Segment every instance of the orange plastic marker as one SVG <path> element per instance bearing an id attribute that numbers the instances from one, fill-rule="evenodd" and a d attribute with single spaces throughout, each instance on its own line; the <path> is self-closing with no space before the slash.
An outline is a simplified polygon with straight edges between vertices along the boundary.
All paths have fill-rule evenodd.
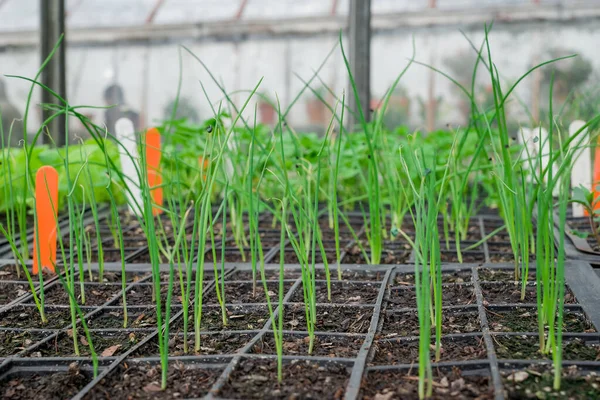
<path id="1" fill-rule="evenodd" d="M 39 270 L 45 268 L 55 272 L 56 257 L 57 249 L 57 231 L 56 220 L 58 205 L 58 173 L 52 166 L 43 166 L 36 172 L 36 185 L 35 192 L 36 200 L 37 228 L 37 233 L 34 226 L 33 259 L 33 273 L 37 274 Z M 37 238 L 39 237 L 40 242 L 39 247 L 39 253 L 40 257 L 38 261 Z"/>
<path id="2" fill-rule="evenodd" d="M 200 168 L 204 169 L 204 170 L 208 169 L 209 164 L 209 160 L 207 159 L 205 159 L 201 156 L 199 156 L 198 160 Z M 206 176 L 203 172 L 202 176 L 204 181 L 206 181 Z"/>
<path id="3" fill-rule="evenodd" d="M 158 187 L 162 184 L 162 178 L 160 174 L 161 146 L 161 139 L 159 131 L 155 128 L 151 128 L 146 131 L 145 141 L 146 139 L 146 158 L 147 164 L 148 184 L 151 189 L 152 202 L 158 206 L 163 206 L 163 191 L 162 187 Z M 153 216 L 162 213 L 162 209 L 158 207 L 153 207 Z"/>
<path id="4" fill-rule="evenodd" d="M 163 205 L 163 192 L 162 187 L 157 187 L 162 184 L 162 179 L 161 175 L 157 172 L 152 170 L 148 170 L 148 183 L 151 190 L 152 202 L 158 205 Z M 152 212 L 154 216 L 161 214 L 163 210 L 157 207 L 153 207 Z"/>

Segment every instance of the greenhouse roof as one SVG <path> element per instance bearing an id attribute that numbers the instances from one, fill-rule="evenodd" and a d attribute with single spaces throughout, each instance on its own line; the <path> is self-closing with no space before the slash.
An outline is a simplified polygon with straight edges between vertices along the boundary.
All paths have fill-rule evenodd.
<path id="1" fill-rule="evenodd" d="M 159 25 L 192 24 L 213 23 L 221 21 L 259 21 L 319 18 L 331 16 L 339 17 L 347 16 L 350 0 L 167 0 L 66 0 L 67 26 L 75 28 L 117 28 L 143 26 L 150 24 Z M 0 32 L 15 32 L 37 30 L 39 23 L 39 0 L 0 0 Z M 438 10 L 483 9 L 497 7 L 530 6 L 535 0 L 434 0 L 435 6 Z M 372 0 L 372 11 L 374 15 L 403 13 L 424 11 L 430 8 L 430 0 Z M 567 0 L 539 0 L 541 5 L 566 5 Z M 594 4 L 595 0 L 573 0 L 568 3 Z"/>

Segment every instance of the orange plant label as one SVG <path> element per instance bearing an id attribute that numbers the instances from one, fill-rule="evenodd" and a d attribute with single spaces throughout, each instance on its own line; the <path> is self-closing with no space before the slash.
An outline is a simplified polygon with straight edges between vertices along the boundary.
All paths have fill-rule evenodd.
<path id="1" fill-rule="evenodd" d="M 52 166 L 43 166 L 36 172 L 36 186 L 35 190 L 36 202 L 37 225 L 34 229 L 33 256 L 33 273 L 37 274 L 39 270 L 45 268 L 55 272 L 57 245 L 57 228 L 56 221 L 58 202 L 58 173 Z M 39 236 L 39 260 L 38 258 L 37 239 Z"/>
<path id="2" fill-rule="evenodd" d="M 148 183 L 153 203 L 159 207 L 153 207 L 153 216 L 162 213 L 162 209 L 158 208 L 163 205 L 163 190 L 160 186 L 162 183 L 162 178 L 160 174 L 161 146 L 161 137 L 157 128 L 151 128 L 146 131 L 145 141 L 146 139 L 146 153 L 147 169 Z"/>
<path id="3" fill-rule="evenodd" d="M 209 160 L 204 158 L 201 156 L 199 156 L 198 160 L 200 168 L 204 170 L 208 169 L 209 165 Z M 202 178 L 205 182 L 207 177 L 206 176 L 204 173 L 204 171 L 202 171 Z"/>

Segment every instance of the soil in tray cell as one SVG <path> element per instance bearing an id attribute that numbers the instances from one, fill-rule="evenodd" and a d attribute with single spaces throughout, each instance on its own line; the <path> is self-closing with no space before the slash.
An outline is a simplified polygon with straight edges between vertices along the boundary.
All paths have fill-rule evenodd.
<path id="1" fill-rule="evenodd" d="M 380 265 L 388 265 L 403 264 L 408 262 L 410 255 L 410 251 L 383 251 L 381 256 Z M 370 264 L 364 257 L 361 251 L 354 253 L 348 252 L 344 258 L 342 259 L 342 263 L 347 264 Z M 367 252 L 367 256 L 370 257 L 370 253 Z"/>
<path id="2" fill-rule="evenodd" d="M 328 288 L 326 282 L 316 282 L 316 303 L 322 303 L 347 304 L 351 305 L 366 304 L 372 304 L 376 301 L 381 285 L 378 283 L 365 283 L 343 282 L 331 281 L 331 299 L 329 299 L 328 292 Z M 301 283 L 296 289 L 289 302 L 304 302 L 304 291 Z"/>
<path id="3" fill-rule="evenodd" d="M 350 358 L 356 357 L 364 341 L 364 336 L 345 336 L 323 335 L 315 335 L 312 354 L 308 354 L 310 339 L 308 336 L 294 335 L 286 335 L 283 336 L 283 354 L 293 356 L 310 356 L 327 357 Z M 262 336 L 251 349 L 251 353 L 256 354 L 261 354 L 276 355 L 276 350 L 273 332 L 269 331 Z"/>
<path id="4" fill-rule="evenodd" d="M 373 311 L 373 307 L 331 306 L 324 305 L 316 307 L 316 323 L 315 330 L 323 332 L 350 333 L 366 333 L 369 328 Z M 290 304 L 285 307 L 284 316 L 284 330 L 290 330 L 295 331 L 300 330 L 307 331 L 305 305 L 303 304 Z"/>
<path id="5" fill-rule="evenodd" d="M 381 270 L 358 270 L 348 269 L 344 270 L 342 267 L 342 280 L 361 281 L 382 281 L 387 271 Z M 330 265 L 330 272 L 331 280 L 333 281 L 338 279 L 338 274 L 336 265 Z M 326 279 L 326 273 L 322 270 L 317 270 L 317 279 Z"/>
<path id="6" fill-rule="evenodd" d="M 362 384 L 362 398 L 366 400 L 393 399 L 418 399 L 418 369 L 409 370 L 393 370 L 369 371 Z M 491 379 L 487 376 L 475 375 L 464 373 L 457 369 L 446 373 L 433 369 L 434 380 L 432 400 L 463 399 L 472 399 L 483 400 L 494 399 L 494 394 L 490 384 Z"/>
<path id="7" fill-rule="evenodd" d="M 266 303 L 266 295 L 263 283 L 261 281 L 257 281 L 255 291 L 253 294 L 253 284 L 249 282 L 225 282 L 225 304 L 232 304 Z M 267 284 L 268 294 L 271 301 L 277 303 L 279 298 L 279 281 L 275 282 L 268 282 Z M 218 304 L 216 288 L 212 288 L 209 293 L 206 294 L 203 303 L 206 304 Z M 284 297 L 293 284 L 293 282 L 284 282 L 284 289 L 283 293 Z M 221 286 L 219 286 L 219 290 L 221 290 Z"/>
<path id="8" fill-rule="evenodd" d="M 112 308 L 105 308 L 100 313 L 96 314 L 87 321 L 88 327 L 90 329 L 123 329 L 124 327 L 124 315 L 122 307 L 114 307 Z M 155 329 L 157 325 L 156 314 L 156 309 L 153 307 L 131 307 L 127 306 L 127 325 L 125 328 L 138 329 Z M 170 315 L 174 315 L 177 310 L 172 310 Z"/>
<path id="9" fill-rule="evenodd" d="M 514 282 L 515 280 L 514 269 L 501 269 L 480 268 L 478 271 L 478 277 L 480 281 L 491 281 Z M 528 281 L 535 281 L 535 272 L 529 272 L 528 277 Z"/>
<path id="10" fill-rule="evenodd" d="M 284 262 L 287 264 L 300 264 L 297 254 L 294 250 L 286 250 L 284 256 Z M 335 252 L 326 252 L 326 258 L 329 264 L 336 262 L 336 257 Z M 319 249 L 315 253 L 315 263 L 319 264 L 323 262 L 323 258 L 321 253 Z M 278 251 L 274 256 L 269 262 L 277 264 L 280 262 L 280 254 Z M 312 253 L 308 257 L 309 262 L 312 262 Z"/>
<path id="11" fill-rule="evenodd" d="M 252 281 L 253 277 L 251 270 L 239 270 L 232 273 L 227 279 L 229 281 Z M 279 281 L 279 269 L 278 267 L 275 269 L 265 269 L 265 274 L 266 280 L 271 281 Z M 284 271 L 284 279 L 296 279 L 301 276 L 301 272 L 298 268 L 294 270 L 286 269 Z M 257 284 L 259 284 L 261 279 L 259 270 L 257 270 L 256 273 Z"/>
<path id="12" fill-rule="evenodd" d="M 277 378 L 277 364 L 275 360 L 243 359 L 234 371 L 219 393 L 218 397 L 236 399 L 343 399 L 350 373 L 349 367 L 345 365 L 331 362 L 325 363 L 318 363 L 306 360 L 297 360 L 283 364 L 283 378 L 280 384 Z"/>
<path id="13" fill-rule="evenodd" d="M 223 325 L 223 318 L 220 306 L 203 306 L 202 312 L 200 329 L 205 332 L 210 331 L 212 332 L 225 330 L 229 331 L 250 330 L 261 330 L 269 317 L 269 313 L 266 306 L 249 306 L 227 305 L 226 312 L 227 325 Z M 194 331 L 194 313 L 191 309 L 188 316 L 188 332 Z M 175 324 L 171 332 L 175 333 L 183 331 L 183 315 Z"/>
<path id="14" fill-rule="evenodd" d="M 209 390 L 223 371 L 219 368 L 204 368 L 191 364 L 187 365 L 177 362 L 169 364 L 166 390 L 161 390 L 161 370 L 160 365 L 141 362 L 142 363 L 124 362 L 105 378 L 101 380 L 83 399 L 90 400 L 101 400 L 127 398 L 132 399 L 163 399 L 186 398 L 200 398 L 207 394 Z"/>
<path id="15" fill-rule="evenodd" d="M 385 275 L 385 271 L 379 270 L 364 270 L 344 269 L 342 266 L 342 280 L 363 281 L 381 281 Z M 235 271 L 228 280 L 252 280 L 252 271 Z M 301 277 L 301 271 L 298 269 L 293 270 L 287 269 L 284 272 L 284 279 L 296 279 Z M 266 269 L 266 276 L 267 280 L 274 280 L 278 281 L 279 277 L 279 268 L 274 269 Z M 338 279 L 337 265 L 330 265 L 329 270 L 330 278 L 332 282 Z M 327 276 L 325 270 L 320 268 L 316 270 L 316 279 L 324 280 Z M 259 276 L 257 272 L 257 280 Z"/>
<path id="16" fill-rule="evenodd" d="M 525 295 L 523 299 L 521 298 L 522 288 L 521 283 L 508 282 L 504 283 L 481 283 L 484 305 L 493 304 L 507 304 L 530 303 L 536 303 L 537 299 L 537 289 L 535 285 L 530 284 L 525 287 Z M 565 304 L 574 304 L 577 302 L 572 291 L 568 288 L 565 289 Z"/>
<path id="17" fill-rule="evenodd" d="M 522 359 L 524 360 L 545 359 L 552 360 L 552 354 L 542 354 L 539 349 L 540 345 L 538 336 L 493 336 L 497 357 L 500 359 Z M 563 360 L 582 361 L 598 361 L 600 358 L 600 345 L 597 343 L 586 343 L 580 339 L 567 340 L 563 339 Z"/>
<path id="18" fill-rule="evenodd" d="M 486 261 L 485 257 L 485 253 L 481 252 L 473 251 L 468 251 L 461 254 L 462 258 L 462 263 L 482 263 Z M 458 257 L 456 251 L 441 251 L 441 261 L 449 263 L 459 263 L 461 262 Z"/>
<path id="19" fill-rule="evenodd" d="M 490 263 L 514 263 L 514 257 L 512 253 L 513 252 L 494 252 L 490 251 L 489 254 L 490 259 Z"/>
<path id="20" fill-rule="evenodd" d="M 469 305 L 476 304 L 476 301 L 474 287 L 470 284 L 450 284 L 442 287 L 442 302 L 443 306 Z M 414 288 L 397 287 L 391 288 L 389 298 L 389 307 L 393 306 L 395 308 L 412 308 L 416 307 L 416 292 Z"/>
<path id="21" fill-rule="evenodd" d="M 538 332 L 538 322 L 536 308 L 516 308 L 516 309 L 505 311 L 486 310 L 490 331 L 495 332 Z M 565 310 L 563 323 L 565 332 L 575 333 L 596 332 L 592 324 L 582 313 Z"/>
<path id="22" fill-rule="evenodd" d="M 122 273 L 119 271 L 110 271 L 104 270 L 102 277 L 102 283 L 122 283 Z M 136 282 L 151 274 L 149 272 L 126 272 L 126 283 Z M 87 268 L 84 274 L 84 282 L 93 282 L 97 283 L 100 281 L 100 277 L 97 271 L 92 271 L 90 279 L 90 274 Z"/>
<path id="23" fill-rule="evenodd" d="M 41 332 L 26 331 L 2 330 L 0 333 L 0 357 L 6 357 L 14 355 L 22 351 L 48 336 L 52 333 L 50 332 Z"/>
<path id="24" fill-rule="evenodd" d="M 27 294 L 31 293 L 28 283 L 8 283 L 0 282 L 0 305 L 4 305 L 8 304 L 17 299 Z"/>
<path id="25" fill-rule="evenodd" d="M 153 305 L 155 302 L 153 296 L 155 292 L 155 288 L 153 284 L 141 283 L 130 288 L 126 293 L 126 301 L 128 306 L 136 306 Z M 171 302 L 172 305 L 181 305 L 181 286 L 174 281 Z M 168 284 L 161 284 L 161 299 L 163 308 L 165 306 L 168 293 Z M 118 303 L 122 305 L 122 298 L 121 296 Z"/>
<path id="26" fill-rule="evenodd" d="M 10 264 L 4 266 L 0 268 L 0 281 L 11 281 L 28 282 L 24 271 L 22 266 L 18 265 Z M 36 287 L 39 282 L 38 276 L 32 274 L 32 268 L 28 265 L 28 271 L 33 281 L 33 282 Z M 49 273 L 44 269 L 44 280 L 51 279 L 54 275 Z"/>
<path id="27" fill-rule="evenodd" d="M 45 307 L 45 315 L 47 319 L 47 323 L 42 323 L 39 311 L 35 306 L 15 306 L 0 314 L 0 327 L 5 327 L 25 329 L 37 328 L 38 329 L 61 329 L 71 324 L 71 316 L 69 308 L 57 308 Z M 90 310 L 82 309 L 84 314 Z"/>
<path id="28" fill-rule="evenodd" d="M 80 285 L 76 283 L 75 288 L 75 296 L 79 305 L 92 306 L 99 306 L 104 304 L 121 292 L 122 286 L 117 284 L 88 284 L 84 285 L 85 303 L 81 302 L 83 298 L 81 294 Z M 45 290 L 45 303 L 49 305 L 64 305 L 68 306 L 70 303 L 70 296 L 66 289 L 59 283 L 50 288 Z M 34 304 L 34 300 L 30 299 L 26 304 Z"/>
<path id="29" fill-rule="evenodd" d="M 103 249 L 102 259 L 104 263 L 120 263 L 122 259 L 120 250 L 114 248 L 108 247 Z M 99 263 L 99 254 L 97 250 L 93 250 L 89 256 L 89 260 L 87 254 L 83 252 L 83 262 L 85 266 L 88 262 L 95 263 Z M 125 258 L 132 255 L 139 248 L 124 248 L 124 254 Z M 76 263 L 78 261 L 78 257 L 77 253 L 73 253 L 73 259 Z M 68 258 L 68 250 L 66 248 L 67 256 Z"/>
<path id="30" fill-rule="evenodd" d="M 92 380 L 92 373 L 80 370 L 76 363 L 72 363 L 68 371 L 60 372 L 54 372 L 46 374 L 30 373 L 25 374 L 21 373 L 8 374 L 0 383 L 0 398 L 5 399 L 23 400 L 36 399 L 58 400 L 71 398 L 75 395 Z"/>
<path id="31" fill-rule="evenodd" d="M 382 330 L 383 337 L 419 336 L 419 326 L 417 309 L 404 312 L 389 312 L 385 314 Z M 479 332 L 481 329 L 479 318 L 477 312 L 453 312 L 445 310 L 442 315 L 442 334 L 467 333 Z M 435 333 L 435 326 L 432 325 L 432 333 Z"/>
<path id="32" fill-rule="evenodd" d="M 372 363 L 374 365 L 390 365 L 418 363 L 419 357 L 419 344 L 418 340 L 403 340 L 399 338 L 384 339 L 377 340 L 372 344 L 375 350 L 375 354 Z M 482 337 L 478 336 L 470 336 L 459 338 L 442 338 L 441 344 L 440 359 L 441 362 L 474 360 L 487 359 L 487 351 Z M 432 341 L 430 356 L 433 362 L 435 359 L 435 341 Z"/>
<path id="33" fill-rule="evenodd" d="M 255 334 L 243 333 L 216 333 L 214 334 L 202 334 L 200 342 L 201 347 L 199 352 L 195 352 L 194 348 L 195 343 L 193 334 L 189 334 L 187 339 L 188 343 L 188 349 L 187 354 L 185 351 L 183 334 L 179 334 L 171 335 L 169 341 L 169 356 L 200 355 L 222 355 L 235 354 L 247 344 Z M 156 336 L 145 344 L 133 354 L 133 358 L 142 357 L 159 357 L 160 353 L 158 345 L 158 340 Z"/>
<path id="34" fill-rule="evenodd" d="M 224 254 L 225 254 L 225 262 L 232 263 L 237 263 L 250 262 L 250 250 L 244 250 L 244 257 L 239 249 L 233 249 L 231 250 L 226 250 Z M 212 251 L 209 250 L 204 256 L 204 262 L 213 262 L 213 256 Z M 222 253 L 220 249 L 216 251 L 216 258 L 217 262 L 221 262 Z"/>
<path id="35" fill-rule="evenodd" d="M 472 274 L 470 270 L 467 269 L 463 270 L 457 270 L 449 272 L 442 272 L 442 284 L 455 283 L 467 283 L 471 282 L 471 276 Z M 407 286 L 412 286 L 415 284 L 414 273 L 398 273 L 394 278 L 394 282 L 396 285 Z"/>
<path id="36" fill-rule="evenodd" d="M 98 357 L 109 357 L 118 356 L 127 351 L 145 337 L 145 332 L 131 332 L 101 333 L 92 331 L 90 334 L 93 346 Z M 73 332 L 70 330 L 67 332 L 63 332 L 48 341 L 37 347 L 31 352 L 25 355 L 25 357 L 76 357 L 74 346 Z M 90 348 L 88 339 L 83 329 L 79 329 L 77 340 L 80 356 L 87 357 L 91 356 Z"/>
<path id="37" fill-rule="evenodd" d="M 529 368 L 524 371 L 507 371 L 503 373 L 503 381 L 505 390 L 507 394 L 505 398 L 509 400 L 536 399 L 596 399 L 600 398 L 600 376 L 580 371 L 579 372 L 575 366 L 564 368 L 561 381 L 561 387 L 559 391 L 553 391 L 554 374 L 549 368 L 545 369 L 539 366 Z"/>

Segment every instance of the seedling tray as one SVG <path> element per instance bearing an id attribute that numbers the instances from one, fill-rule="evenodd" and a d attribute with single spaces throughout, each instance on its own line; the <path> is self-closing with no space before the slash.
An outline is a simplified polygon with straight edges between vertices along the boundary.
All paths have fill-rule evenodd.
<path id="1" fill-rule="evenodd" d="M 568 217 L 567 224 L 565 231 L 566 236 L 565 247 L 566 256 L 571 259 L 584 260 L 595 266 L 600 266 L 600 249 L 593 236 L 590 231 L 589 224 L 587 217 L 583 218 Z M 574 233 L 576 231 L 584 232 L 588 234 L 587 238 L 580 237 Z M 558 219 L 555 215 L 555 221 L 557 226 L 555 234 L 558 238 Z"/>
<path id="2" fill-rule="evenodd" d="M 99 343 L 99 355 L 108 348 L 119 346 L 101 357 L 101 373 L 72 397 L 81 399 L 118 398 L 123 393 L 138 392 L 141 396 L 167 398 L 177 395 L 181 398 L 274 398 L 295 395 L 311 398 L 372 398 L 376 395 L 410 399 L 416 386 L 416 361 L 414 347 L 418 337 L 414 299 L 410 296 L 414 267 L 410 265 L 382 266 L 343 265 L 344 282 L 333 279 L 334 301 L 318 300 L 319 318 L 313 355 L 306 354 L 303 308 L 296 295 L 301 288 L 298 265 L 286 265 L 286 293 L 284 303 L 284 383 L 277 385 L 271 320 L 267 312 L 263 293 L 251 302 L 246 292 L 251 274 L 249 264 L 226 263 L 226 282 L 233 290 L 227 293 L 231 324 L 225 330 L 210 318 L 211 310 L 219 312 L 214 300 L 211 270 L 206 272 L 202 342 L 201 354 L 183 354 L 181 348 L 182 306 L 174 303 L 171 323 L 169 392 L 156 392 L 157 372 L 160 368 L 156 340 L 156 324 L 120 327 L 120 291 L 101 305 L 83 307 L 92 335 Z M 549 370 L 550 361 L 535 353 L 523 353 L 523 349 L 534 348 L 537 341 L 535 296 L 520 303 L 508 290 L 495 290 L 503 287 L 512 289 L 512 265 L 490 264 L 446 264 L 443 268 L 444 289 L 454 296 L 445 303 L 444 352 L 441 362 L 434 364 L 438 396 L 447 395 L 446 389 L 464 396 L 477 394 L 483 398 L 503 399 L 537 376 L 532 372 Z M 593 356 L 600 343 L 599 279 L 588 263 L 570 261 L 566 267 L 566 282 L 571 293 L 566 306 L 565 367 L 571 374 L 564 379 L 575 379 L 574 367 L 582 375 L 600 370 L 600 364 Z M 28 344 L 24 349 L 3 354 L 1 391 L 10 390 L 11 374 L 65 373 L 75 361 L 82 372 L 89 371 L 90 356 L 74 357 L 67 348 L 71 341 L 68 324 L 50 329 L 40 326 L 25 328 L 4 326 L 0 330 L 2 335 Z M 143 278 L 128 284 L 126 291 L 143 293 L 149 282 L 149 265 L 128 265 L 129 274 Z M 151 300 L 142 295 L 129 307 L 130 321 L 154 309 Z M 32 307 L 25 296 L 5 307 L 0 316 Z M 529 371 L 524 382 L 509 382 L 514 370 Z M 277 283 L 279 265 L 267 265 L 267 278 Z M 106 264 L 106 273 L 118 273 L 121 266 Z M 53 308 L 66 311 L 67 304 L 55 304 Z M 236 295 L 245 296 L 243 302 L 236 302 Z M 321 265 L 317 277 L 326 276 Z M 133 382 L 124 380 L 124 375 L 134 377 Z M 106 323 L 112 317 L 118 324 Z"/>

